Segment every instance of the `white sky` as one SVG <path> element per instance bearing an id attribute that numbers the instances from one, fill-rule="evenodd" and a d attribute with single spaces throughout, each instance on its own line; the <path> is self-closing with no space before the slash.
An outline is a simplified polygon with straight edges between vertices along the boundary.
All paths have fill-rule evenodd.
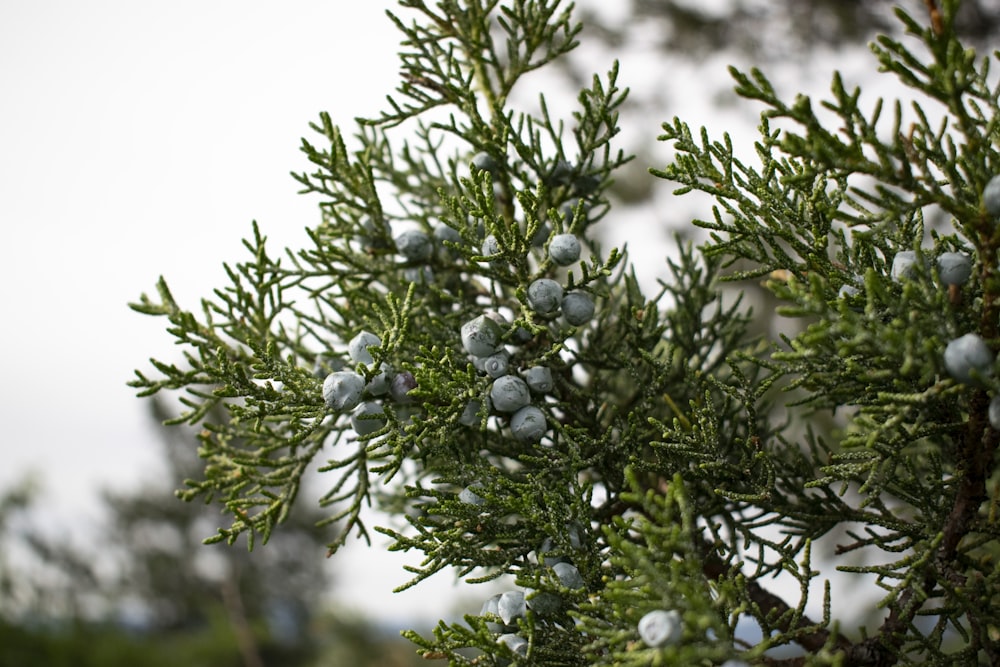
<path id="1" fill-rule="evenodd" d="M 151 355 L 168 361 L 175 351 L 160 319 L 139 316 L 125 307 L 164 274 L 181 304 L 191 308 L 223 280 L 222 262 L 242 258 L 240 242 L 256 218 L 276 249 L 301 244 L 304 227 L 318 221 L 316 198 L 299 196 L 288 171 L 306 169 L 298 141 L 322 109 L 348 130 L 355 116 L 375 114 L 397 84 L 396 35 L 384 12 L 394 1 L 299 0 L 283 3 L 178 0 L 173 2 L 24 0 L 0 2 L 0 218 L 6 239 L 0 270 L 0 297 L 5 308 L 0 411 L 5 437 L 0 488 L 34 468 L 45 483 L 47 513 L 63 522 L 94 518 L 99 486 L 134 486 L 155 479 L 160 466 L 145 406 L 125 384 Z M 399 557 L 355 548 L 336 566 L 337 597 L 374 615 L 422 615 L 425 620 L 447 613 L 452 603 L 443 580 L 393 597 L 389 591 L 407 579 Z M 641 128 L 652 144 L 662 121 L 677 115 L 707 124 L 718 100 L 712 95 L 691 95 L 713 63 L 671 69 L 641 53 L 633 66 L 623 56 L 622 81 L 636 89 L 662 86 L 674 107 Z M 714 134 L 751 130 L 758 108 L 742 107 L 743 127 L 724 121 Z M 639 244 L 658 267 L 666 250 L 644 238 Z M 721 59 L 712 79 L 727 79 Z M 821 90 L 829 79 L 825 72 L 817 83 Z"/>

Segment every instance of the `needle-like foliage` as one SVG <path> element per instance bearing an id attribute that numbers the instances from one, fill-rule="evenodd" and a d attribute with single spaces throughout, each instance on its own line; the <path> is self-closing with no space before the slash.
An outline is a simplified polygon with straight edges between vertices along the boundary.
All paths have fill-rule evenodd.
<path id="1" fill-rule="evenodd" d="M 164 281 L 132 307 L 165 318 L 184 355 L 132 380 L 141 395 L 176 392 L 184 408 L 174 422 L 199 425 L 204 472 L 178 495 L 221 502 L 231 519 L 210 541 L 267 540 L 295 502 L 306 470 L 318 469 L 326 481 L 331 555 L 352 535 L 386 534 L 396 550 L 423 554 L 406 588 L 447 570 L 472 585 L 509 576 L 516 588 L 484 602 L 482 613 L 439 624 L 430 636 L 407 633 L 423 656 L 456 665 L 737 665 L 997 664 L 1000 660 L 1000 577 L 994 563 L 998 544 L 996 451 L 1000 420 L 995 362 L 968 369 L 949 343 L 972 332 L 992 357 L 1000 343 L 999 203 L 984 202 L 983 190 L 999 167 L 997 91 L 986 60 L 961 46 L 951 27 L 958 2 L 929 3 L 922 21 L 898 11 L 912 41 L 882 38 L 872 46 L 880 67 L 913 88 L 913 101 L 868 101 L 834 74 L 829 100 L 784 102 L 762 72 L 732 70 L 738 94 L 763 104 L 759 140 L 751 151 L 677 120 L 662 126 L 676 158 L 656 175 L 711 196 L 715 207 L 694 224 L 708 232 L 702 247 L 679 243 L 654 294 L 640 287 L 624 249 L 603 248 L 593 226 L 615 217 L 608 195 L 616 170 L 629 160 L 612 145 L 625 92 L 617 88 L 617 63 L 580 92 L 571 116 L 554 118 L 542 93 L 535 111 L 518 107 L 541 69 L 574 48 L 581 31 L 560 0 L 403 0 L 391 19 L 401 33 L 401 85 L 378 117 L 361 119 L 349 140 L 325 113 L 312 127 L 319 137 L 302 142 L 312 171 L 294 175 L 304 192 L 319 196 L 321 217 L 306 248 L 274 254 L 257 226 L 245 246 L 250 258 L 227 267 L 229 280 L 191 313 L 176 303 Z M 762 282 L 795 325 L 770 339 L 734 289 Z M 830 584 L 832 576 L 876 583 L 882 593 L 847 606 Z M 660 641 L 639 630 L 647 612 L 677 611 L 680 627 Z M 552 259 L 548 244 L 569 233 L 583 246 L 579 260 Z M 406 521 L 371 528 L 366 508 L 374 504 Z M 947 254 L 969 273 L 959 281 L 939 261 Z"/>

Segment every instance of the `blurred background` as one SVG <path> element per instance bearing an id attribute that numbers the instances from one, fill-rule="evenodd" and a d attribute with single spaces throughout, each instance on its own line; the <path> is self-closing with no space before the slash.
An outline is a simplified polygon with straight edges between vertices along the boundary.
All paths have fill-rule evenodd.
<path id="1" fill-rule="evenodd" d="M 191 309 L 225 278 L 221 263 L 242 258 L 241 242 L 256 219 L 274 248 L 303 246 L 306 227 L 318 222 L 317 199 L 299 196 L 289 173 L 309 168 L 298 144 L 321 110 L 352 134 L 353 117 L 376 115 L 397 83 L 397 34 L 384 12 L 396 3 L 301 0 L 281 4 L 255 1 L 5 0 L 0 6 L 0 220 L 5 231 L 0 279 L 4 315 L 2 369 L 3 462 L 0 466 L 0 665 L 416 665 L 412 647 L 397 636 L 401 628 L 428 629 L 439 619 L 477 612 L 487 594 L 432 580 L 398 595 L 391 590 L 407 581 L 407 556 L 354 544 L 330 560 L 323 557 L 329 536 L 312 528 L 318 509 L 309 503 L 262 549 L 200 545 L 216 529 L 217 509 L 175 501 L 173 492 L 199 465 L 191 432 L 159 426 L 168 407 L 136 399 L 126 382 L 152 358 L 180 358 L 160 320 L 137 315 L 126 307 L 164 275 L 181 305 Z M 670 147 L 655 142 L 661 123 L 678 116 L 718 137 L 727 131 L 750 157 L 759 108 L 733 97 L 726 65 L 761 66 L 786 96 L 798 91 L 822 96 L 836 68 L 852 86 L 870 81 L 877 67 L 866 46 L 877 31 L 898 31 L 890 10 L 895 3 L 922 17 L 926 0 L 622 0 L 578 2 L 586 30 L 572 59 L 544 73 L 550 109 L 566 111 L 593 75 L 621 60 L 620 83 L 632 89 L 618 146 L 638 157 L 619 177 L 605 231 L 612 243 L 627 244 L 644 281 L 654 286 L 678 233 L 692 236 L 689 220 L 710 215 L 704 201 L 672 198 L 670 184 L 647 175 L 670 160 Z M 998 0 L 966 0 L 959 26 L 987 54 L 1000 21 Z M 907 94 L 881 80 L 862 100 Z"/>

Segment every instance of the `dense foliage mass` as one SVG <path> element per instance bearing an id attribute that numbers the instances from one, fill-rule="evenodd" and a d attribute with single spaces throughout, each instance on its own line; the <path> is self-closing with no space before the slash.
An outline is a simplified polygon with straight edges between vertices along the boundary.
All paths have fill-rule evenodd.
<path id="1" fill-rule="evenodd" d="M 210 541 L 269 539 L 296 500 L 303 475 L 317 460 L 327 477 L 331 554 L 352 534 L 369 535 L 365 507 L 374 503 L 407 521 L 407 528 L 377 527 L 401 550 L 424 554 L 409 586 L 447 569 L 472 584 L 511 575 L 511 589 L 484 600 L 482 612 L 411 638 L 425 657 L 452 664 L 621 665 L 998 663 L 1000 634 L 996 452 L 1000 419 L 990 420 L 1000 323 L 999 216 L 987 185 L 1000 164 L 995 145 L 1000 114 L 987 60 L 962 46 L 952 29 L 958 2 L 928 2 L 919 20 L 899 10 L 907 41 L 882 36 L 872 46 L 880 67 L 913 88 L 914 103 L 869 101 L 835 75 L 829 100 L 781 100 L 762 71 L 733 71 L 739 95 L 763 103 L 759 140 L 751 153 L 677 119 L 662 126 L 676 158 L 656 175 L 715 200 L 697 226 L 708 232 L 702 247 L 681 244 L 665 266 L 662 289 L 647 294 L 633 274 L 624 249 L 602 247 L 595 228 L 614 217 L 608 186 L 627 158 L 613 146 L 621 104 L 617 63 L 580 92 L 571 118 L 554 118 L 541 94 L 536 109 L 515 108 L 536 71 L 573 49 L 581 30 L 558 0 L 403 0 L 394 21 L 402 33 L 401 84 L 382 116 L 361 120 L 350 143 L 325 113 L 313 127 L 321 139 L 302 143 L 314 170 L 295 175 L 305 192 L 320 196 L 321 219 L 307 248 L 275 255 L 255 226 L 246 261 L 226 267 L 231 281 L 190 312 L 174 301 L 165 281 L 133 308 L 166 319 L 184 351 L 183 363 L 156 362 L 132 382 L 143 396 L 175 391 L 186 408 L 173 422 L 199 425 L 204 472 L 178 495 L 220 501 L 232 518 Z M 785 334 L 762 334 L 749 307 L 730 294 L 746 281 L 765 284 L 794 323 Z M 883 589 L 863 606 L 835 598 L 827 582 L 832 567 Z"/>

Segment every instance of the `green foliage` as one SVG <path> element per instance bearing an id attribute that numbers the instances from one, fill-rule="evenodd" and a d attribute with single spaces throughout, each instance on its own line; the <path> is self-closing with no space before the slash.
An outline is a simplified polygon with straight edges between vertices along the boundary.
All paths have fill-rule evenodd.
<path id="1" fill-rule="evenodd" d="M 970 331 L 1000 346 L 1000 233 L 980 201 L 984 185 L 999 170 L 997 90 L 990 87 L 989 63 L 961 45 L 952 29 L 958 2 L 931 3 L 927 25 L 899 11 L 910 43 L 883 36 L 872 46 L 881 68 L 914 89 L 914 103 L 876 101 L 869 112 L 835 74 L 829 101 L 782 101 L 762 71 L 732 71 L 739 95 L 764 104 L 754 165 L 724 136 L 721 142 L 677 119 L 663 127 L 676 159 L 655 174 L 715 199 L 711 218 L 693 222 L 709 234 L 698 250 L 682 243 L 657 294 L 644 293 L 622 249 L 602 249 L 593 227 L 610 213 L 610 180 L 627 158 L 611 146 L 625 93 L 617 87 L 617 63 L 580 92 L 571 119 L 555 119 L 540 94 L 537 112 L 515 108 L 536 71 L 575 46 L 580 30 L 558 0 L 445 0 L 433 8 L 418 0 L 404 0 L 392 19 L 402 33 L 402 83 L 381 117 L 359 120 L 352 147 L 326 113 L 313 126 L 323 143 L 301 145 L 314 171 L 295 175 L 304 192 L 319 195 L 321 216 L 306 248 L 275 257 L 255 225 L 247 260 L 227 268 L 231 283 L 203 301 L 198 315 L 180 308 L 161 279 L 158 301 L 144 296 L 134 309 L 165 318 L 185 353 L 183 366 L 155 361 L 156 378 L 139 371 L 132 384 L 144 396 L 178 391 L 186 410 L 172 422 L 199 425 L 204 474 L 188 481 L 182 499 L 220 500 L 233 520 L 209 541 L 268 540 L 295 502 L 303 473 L 315 460 L 330 477 L 325 524 L 341 524 L 328 549 L 334 553 L 351 534 L 369 537 L 364 508 L 373 503 L 406 519 L 407 527 L 377 527 L 400 550 L 424 554 L 407 587 L 448 569 L 471 584 L 505 578 L 527 593 L 527 605 L 440 623 L 429 637 L 407 632 L 424 657 L 459 665 L 717 664 L 733 658 L 774 665 L 781 650 L 798 650 L 784 665 L 970 664 L 1000 661 L 995 452 L 1000 433 L 988 420 L 988 402 L 1000 389 L 996 373 L 965 385 L 949 377 L 942 357 L 946 343 Z M 529 396 L 546 421 L 541 439 L 520 437 L 490 398 L 494 382 L 485 360 L 466 353 L 461 326 L 486 312 L 498 321 L 510 376 L 540 365 L 552 370 L 553 388 Z M 828 566 L 874 580 L 884 589 L 882 625 L 854 633 L 859 617 L 834 618 Z M 761 280 L 798 328 L 770 341 L 754 333 L 754 313 L 721 287 Z M 593 321 L 577 325 L 532 308 L 528 286 L 542 277 L 590 296 L 598 306 Z M 364 376 L 371 422 L 326 406 L 321 388 L 326 374 L 344 368 Z M 679 610 L 684 625 L 680 642 L 653 649 L 639 640 L 636 624 L 646 611 Z M 942 286 L 933 260 L 946 250 L 970 253 L 974 276 L 963 286 Z M 546 254 L 551 236 L 567 231 L 583 239 L 584 257 L 562 268 Z M 346 343 L 363 330 L 378 336 L 369 361 L 348 354 Z M 434 244 L 428 255 L 400 253 L 400 233 L 416 231 Z M 383 382 L 409 372 L 417 385 L 409 394 L 386 393 Z M 901 251 L 915 253 L 915 270 L 894 276 L 893 261 Z M 837 540 L 835 563 L 817 565 L 816 546 Z M 514 632 L 528 642 L 523 655 L 503 642 Z M 750 620 L 763 636 L 750 644 L 743 635 Z M 778 576 L 792 585 L 778 593 L 767 587 Z M 854 551 L 864 557 L 860 565 L 836 561 Z"/>

